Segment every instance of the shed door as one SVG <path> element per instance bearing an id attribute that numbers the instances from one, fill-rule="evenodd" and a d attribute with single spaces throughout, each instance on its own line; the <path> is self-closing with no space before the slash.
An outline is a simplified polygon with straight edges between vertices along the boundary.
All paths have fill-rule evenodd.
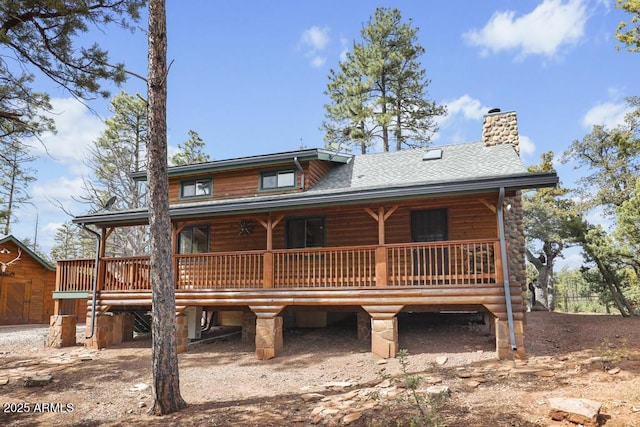
<path id="1" fill-rule="evenodd" d="M 24 323 L 29 320 L 30 302 L 29 284 L 13 283 L 5 283 L 0 284 L 0 309 L 0 321 L 4 324 L 15 324 Z"/>

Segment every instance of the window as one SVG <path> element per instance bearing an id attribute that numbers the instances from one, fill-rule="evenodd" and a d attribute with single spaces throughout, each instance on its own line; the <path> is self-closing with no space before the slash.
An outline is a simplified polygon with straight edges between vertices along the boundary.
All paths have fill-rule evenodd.
<path id="1" fill-rule="evenodd" d="M 178 250 L 180 254 L 201 253 L 209 252 L 209 227 L 206 225 L 201 225 L 197 226 L 192 226 L 186 227 L 178 234 Z"/>
<path id="2" fill-rule="evenodd" d="M 324 217 L 308 217 L 306 218 L 287 219 L 286 235 L 287 243 L 287 248 L 323 247 L 325 243 L 324 234 Z"/>
<path id="3" fill-rule="evenodd" d="M 447 209 L 435 209 L 412 212 L 412 241 L 417 242 L 443 241 L 448 239 L 447 214 Z"/>
<path id="4" fill-rule="evenodd" d="M 181 187 L 180 198 L 204 197 L 212 194 L 212 178 L 206 178 L 204 179 L 200 179 L 184 181 L 181 182 Z"/>
<path id="5" fill-rule="evenodd" d="M 296 184 L 296 174 L 294 170 L 282 170 L 278 171 L 274 171 L 264 172 L 261 174 L 260 187 L 263 190 L 271 190 L 287 188 L 294 188 Z"/>

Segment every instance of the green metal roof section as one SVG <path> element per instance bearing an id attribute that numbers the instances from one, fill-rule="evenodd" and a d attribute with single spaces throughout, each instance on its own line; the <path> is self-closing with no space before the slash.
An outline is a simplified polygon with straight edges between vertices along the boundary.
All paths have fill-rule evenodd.
<path id="1" fill-rule="evenodd" d="M 32 250 L 25 245 L 20 241 L 12 235 L 8 235 L 0 240 L 0 245 L 4 244 L 8 242 L 12 242 L 13 243 L 48 270 L 55 271 L 56 267 L 52 265 Z"/>
<path id="2" fill-rule="evenodd" d="M 301 150 L 237 158 L 214 161 L 196 164 L 176 166 L 169 166 L 168 171 L 169 177 L 180 176 L 187 176 L 236 169 L 262 167 L 289 162 L 293 163 L 295 158 L 299 161 L 320 160 L 328 161 L 336 163 L 348 163 L 353 157 L 353 155 L 321 149 L 306 149 Z M 130 174 L 133 179 L 139 181 L 146 181 L 146 171 L 141 171 Z"/>
<path id="3" fill-rule="evenodd" d="M 308 150 L 257 157 L 253 164 L 262 164 L 266 161 L 297 158 L 301 160 L 305 154 L 315 159 L 329 156 L 332 161 L 340 161 L 311 188 L 303 192 L 277 194 L 263 193 L 249 197 L 174 204 L 170 208 L 170 215 L 173 220 L 222 215 L 252 213 L 358 203 L 433 197 L 457 194 L 468 194 L 497 191 L 501 188 L 515 190 L 554 186 L 558 183 L 557 173 L 531 173 L 524 167 L 519 156 L 511 145 L 502 145 L 486 147 L 481 143 L 473 143 L 438 146 L 442 151 L 441 157 L 425 159 L 425 149 L 417 149 L 364 155 L 335 157 L 335 153 L 322 150 Z M 73 223 L 103 226 L 146 223 L 148 216 L 146 208 L 128 211 L 111 212 L 75 217 Z"/>

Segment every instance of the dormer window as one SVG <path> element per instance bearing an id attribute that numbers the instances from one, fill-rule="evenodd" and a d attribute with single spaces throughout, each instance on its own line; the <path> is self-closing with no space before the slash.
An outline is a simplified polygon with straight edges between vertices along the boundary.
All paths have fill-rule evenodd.
<path id="1" fill-rule="evenodd" d="M 212 178 L 201 178 L 203 179 L 188 180 L 182 181 L 181 183 L 180 198 L 187 198 L 204 197 L 212 195 Z"/>
<path id="2" fill-rule="evenodd" d="M 260 180 L 260 190 L 274 190 L 295 188 L 296 180 L 296 175 L 295 170 L 291 169 L 281 170 L 262 172 Z"/>

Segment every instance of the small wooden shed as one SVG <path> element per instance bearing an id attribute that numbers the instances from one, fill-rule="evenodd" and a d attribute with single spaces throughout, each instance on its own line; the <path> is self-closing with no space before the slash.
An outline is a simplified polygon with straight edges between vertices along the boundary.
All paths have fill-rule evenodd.
<path id="1" fill-rule="evenodd" d="M 49 323 L 50 317 L 54 311 L 54 302 L 52 296 L 55 287 L 56 273 L 56 268 L 51 265 L 13 236 L 8 236 L 0 239 L 0 325 L 9 325 L 33 323 Z"/>

